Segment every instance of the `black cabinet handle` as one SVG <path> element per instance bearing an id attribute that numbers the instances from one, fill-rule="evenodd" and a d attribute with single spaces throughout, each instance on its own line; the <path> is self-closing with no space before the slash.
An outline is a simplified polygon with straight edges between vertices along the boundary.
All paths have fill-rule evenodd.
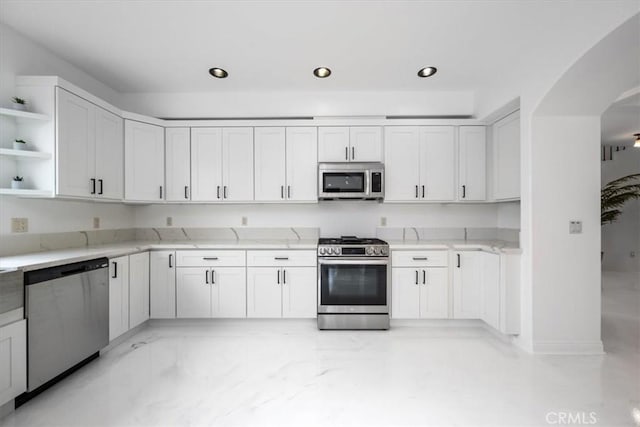
<path id="1" fill-rule="evenodd" d="M 218 257 L 204 257 L 201 259 L 206 260 L 218 260 Z"/>
<path id="2" fill-rule="evenodd" d="M 352 160 L 355 160 L 355 147 L 352 147 Z"/>
<path id="3" fill-rule="evenodd" d="M 169 268 L 172 268 L 173 267 L 172 262 L 172 260 L 173 254 L 169 254 L 169 259 L 168 257 L 169 263 Z"/>
<path id="4" fill-rule="evenodd" d="M 460 268 L 461 266 L 461 258 L 460 254 L 457 254 L 457 268 Z"/>
<path id="5" fill-rule="evenodd" d="M 426 197 L 425 196 L 425 187 L 426 186 L 422 185 L 422 198 Z"/>
<path id="6" fill-rule="evenodd" d="M 90 179 L 92 188 L 91 193 L 92 194 L 96 194 L 96 179 L 94 178 L 92 178 Z"/>
<path id="7" fill-rule="evenodd" d="M 211 270 L 211 280 L 212 284 L 215 284 L 215 270 Z"/>
<path id="8" fill-rule="evenodd" d="M 184 198 L 187 199 L 188 199 L 188 186 L 185 186 L 184 189 Z"/>
<path id="9" fill-rule="evenodd" d="M 277 284 L 280 284 L 280 270 L 277 270 Z"/>
<path id="10" fill-rule="evenodd" d="M 112 264 L 114 268 L 114 275 L 111 277 L 114 279 L 116 279 L 118 274 L 117 273 L 117 267 L 118 263 L 116 262 L 112 262 Z"/>
<path id="11" fill-rule="evenodd" d="M 416 261 L 427 261 L 428 259 L 428 257 L 413 257 L 413 260 Z"/>
<path id="12" fill-rule="evenodd" d="M 283 284 L 286 284 L 286 270 L 283 270 Z"/>
<path id="13" fill-rule="evenodd" d="M 291 186 L 289 186 L 291 185 L 287 186 L 287 198 L 291 198 Z"/>
<path id="14" fill-rule="evenodd" d="M 284 199 L 284 185 L 281 185 L 281 198 Z"/>
<path id="15" fill-rule="evenodd" d="M 419 196 L 419 187 L 417 184 L 415 187 L 415 198 L 418 198 Z"/>
<path id="16" fill-rule="evenodd" d="M 220 186 L 217 186 L 216 195 L 217 199 L 220 199 Z"/>
<path id="17" fill-rule="evenodd" d="M 417 269 L 415 272 L 416 273 L 415 284 L 418 285 L 419 283 L 419 273 Z"/>
<path id="18" fill-rule="evenodd" d="M 423 272 L 423 278 L 422 283 L 423 285 L 426 284 L 426 270 L 421 271 Z"/>
<path id="19" fill-rule="evenodd" d="M 466 185 L 463 185 L 462 187 L 463 193 L 462 198 L 466 198 Z"/>
<path id="20" fill-rule="evenodd" d="M 163 186 L 160 186 L 159 189 L 159 198 L 162 199 L 163 199 Z"/>
<path id="21" fill-rule="evenodd" d="M 345 147 L 345 160 L 349 161 L 348 160 L 348 147 Z"/>
<path id="22" fill-rule="evenodd" d="M 99 190 L 98 194 L 101 195 L 103 194 L 103 179 L 99 179 L 98 181 L 99 185 Z"/>
<path id="23" fill-rule="evenodd" d="M 205 270 L 205 283 L 208 284 L 209 284 L 209 270 Z"/>
<path id="24" fill-rule="evenodd" d="M 223 198 L 226 199 L 227 197 L 227 186 L 224 186 L 223 189 Z"/>
<path id="25" fill-rule="evenodd" d="M 274 257 L 275 260 L 289 260 L 289 257 Z"/>

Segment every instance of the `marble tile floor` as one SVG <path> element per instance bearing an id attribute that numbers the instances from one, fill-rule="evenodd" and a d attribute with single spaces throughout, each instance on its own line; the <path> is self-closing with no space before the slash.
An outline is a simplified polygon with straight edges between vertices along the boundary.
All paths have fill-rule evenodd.
<path id="1" fill-rule="evenodd" d="M 530 356 L 478 326 L 449 326 L 438 324 L 401 323 L 388 332 L 317 331 L 313 321 L 290 320 L 154 323 L 70 377 L 0 421 L 1 426 L 255 426 L 425 426 L 430 425 L 539 426 L 558 421 L 559 413 L 578 414 L 587 424 L 593 411 L 598 426 L 634 425 L 630 410 L 640 405 L 640 285 L 621 275 L 604 276 L 603 328 L 606 356 Z"/>

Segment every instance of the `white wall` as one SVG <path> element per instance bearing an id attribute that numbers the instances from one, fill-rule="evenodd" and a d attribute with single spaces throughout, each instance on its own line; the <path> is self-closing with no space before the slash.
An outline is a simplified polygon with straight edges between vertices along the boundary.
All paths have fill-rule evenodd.
<path id="1" fill-rule="evenodd" d="M 141 114 L 165 118 L 186 118 L 257 117 L 343 116 L 428 115 L 474 115 L 474 96 L 472 92 L 383 92 L 234 92 L 226 92 L 184 93 L 131 93 L 122 95 L 124 109 Z"/>
<path id="2" fill-rule="evenodd" d="M 498 204 L 497 209 L 497 227 L 499 228 L 520 229 L 520 222 L 521 218 L 520 211 L 520 202 L 518 201 L 516 202 L 506 202 Z"/>
<path id="3" fill-rule="evenodd" d="M 10 218 L 15 217 L 25 217 L 29 219 L 29 233 L 36 233 L 85 230 L 92 228 L 93 217 L 100 217 L 103 229 L 111 228 L 132 227 L 134 219 L 133 208 L 117 204 L 103 204 L 88 202 L 77 202 L 54 200 L 22 199 L 0 195 L 0 235 L 10 233 Z M 58 75 L 110 102 L 117 104 L 119 100 L 117 93 L 71 64 L 63 60 L 4 25 L 0 24 L 0 106 L 8 106 L 14 93 L 16 75 Z"/>
<path id="4" fill-rule="evenodd" d="M 387 217 L 387 227 L 429 227 L 437 228 L 460 227 L 496 227 L 497 217 L 497 205 L 434 205 L 382 204 L 375 202 L 349 202 L 345 201 L 303 205 L 256 204 L 238 205 L 152 205 L 135 208 L 136 227 L 166 227 L 166 217 L 173 217 L 173 227 L 241 227 L 241 220 L 243 216 L 247 217 L 249 227 L 320 227 L 322 236 L 358 235 L 363 236 L 375 236 L 376 227 L 380 226 L 380 217 Z"/>
<path id="5" fill-rule="evenodd" d="M 622 213 L 615 223 L 602 225 L 602 250 L 604 254 L 602 265 L 602 270 L 629 272 L 640 272 L 640 201 L 634 199 L 622 207 Z M 601 182 L 602 186 L 615 179 L 632 174 L 640 173 L 640 149 L 629 147 L 625 150 L 615 154 L 614 160 L 602 162 L 602 170 Z M 630 255 L 633 251 L 635 256 Z"/>

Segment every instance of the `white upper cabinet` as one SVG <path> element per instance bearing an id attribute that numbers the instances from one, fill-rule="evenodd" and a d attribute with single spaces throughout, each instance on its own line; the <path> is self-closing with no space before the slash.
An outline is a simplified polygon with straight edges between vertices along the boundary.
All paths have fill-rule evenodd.
<path id="1" fill-rule="evenodd" d="M 255 135 L 255 201 L 284 201 L 286 197 L 286 139 L 284 127 L 260 127 L 254 129 Z"/>
<path id="2" fill-rule="evenodd" d="M 382 128 L 378 126 L 372 127 L 350 127 L 350 161 L 359 162 L 381 162 L 383 158 L 382 141 Z"/>
<path id="3" fill-rule="evenodd" d="M 420 147 L 420 182 L 419 195 L 421 199 L 431 201 L 455 201 L 455 141 L 454 128 L 449 126 L 420 127 L 419 133 Z"/>
<path id="4" fill-rule="evenodd" d="M 254 147 L 253 138 L 253 128 L 191 128 L 191 175 L 192 191 L 191 200 L 196 201 L 222 202 L 253 201 L 253 173 Z"/>
<path id="5" fill-rule="evenodd" d="M 222 128 L 191 128 L 191 175 L 192 189 L 191 200 L 196 201 L 222 201 Z"/>
<path id="6" fill-rule="evenodd" d="M 419 201 L 420 162 L 419 151 L 419 128 L 414 126 L 406 127 L 385 127 L 385 201 Z"/>
<path id="7" fill-rule="evenodd" d="M 483 126 L 459 126 L 459 178 L 458 199 L 462 201 L 482 201 L 486 200 L 486 128 Z"/>
<path id="8" fill-rule="evenodd" d="M 166 170 L 166 201 L 182 202 L 190 200 L 191 180 L 190 128 L 167 128 L 165 131 L 165 148 Z"/>
<path id="9" fill-rule="evenodd" d="M 275 127 L 271 128 L 255 128 L 255 201 L 268 201 L 317 202 L 317 131 L 315 127 L 292 127 L 288 128 Z"/>
<path id="10" fill-rule="evenodd" d="M 455 137 L 454 128 L 450 126 L 429 126 L 425 127 L 405 126 L 397 127 L 385 127 L 385 171 L 386 175 L 385 190 L 385 201 L 450 201 L 455 200 Z"/>
<path id="11" fill-rule="evenodd" d="M 381 162 L 383 158 L 382 141 L 382 128 L 378 126 L 366 127 L 343 127 L 318 127 L 318 161 L 323 162 Z"/>
<path id="12" fill-rule="evenodd" d="M 149 124 L 125 119 L 125 199 L 129 201 L 141 201 L 156 202 L 164 200 L 165 195 L 164 182 L 165 169 L 164 154 L 164 128 Z"/>
<path id="13" fill-rule="evenodd" d="M 493 152 L 493 163 L 494 167 L 493 184 L 494 199 L 499 200 L 520 199 L 520 113 L 517 111 L 498 121 L 492 126 Z"/>
<path id="14" fill-rule="evenodd" d="M 86 100 L 60 88 L 56 88 L 57 112 L 57 189 L 56 194 L 60 196 L 118 200 L 122 199 L 123 187 L 123 119 L 99 107 Z"/>
<path id="15" fill-rule="evenodd" d="M 318 177 L 317 179 L 318 161 L 317 154 L 318 150 L 317 133 L 317 128 L 313 127 L 290 127 L 286 129 L 286 173 L 287 183 L 286 194 L 287 200 L 298 202 L 317 202 Z"/>

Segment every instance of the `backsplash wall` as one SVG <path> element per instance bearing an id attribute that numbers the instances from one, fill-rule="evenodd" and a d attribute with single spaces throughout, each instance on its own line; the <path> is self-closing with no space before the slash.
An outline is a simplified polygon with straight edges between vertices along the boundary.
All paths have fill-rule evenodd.
<path id="1" fill-rule="evenodd" d="M 428 205 L 406 204 L 385 204 L 374 202 L 343 201 L 339 202 L 322 202 L 318 204 L 294 204 L 288 205 L 276 204 L 218 205 L 156 205 L 140 206 L 135 209 L 135 227 L 167 227 L 167 217 L 172 217 L 173 227 L 242 227 L 242 216 L 247 218 L 247 227 L 319 227 L 321 236 L 335 236 L 352 234 L 364 236 L 375 236 L 376 229 L 381 226 L 381 217 L 386 218 L 386 227 L 419 227 L 442 228 L 468 227 L 473 228 L 494 228 L 498 226 L 498 204 L 436 204 Z"/>

